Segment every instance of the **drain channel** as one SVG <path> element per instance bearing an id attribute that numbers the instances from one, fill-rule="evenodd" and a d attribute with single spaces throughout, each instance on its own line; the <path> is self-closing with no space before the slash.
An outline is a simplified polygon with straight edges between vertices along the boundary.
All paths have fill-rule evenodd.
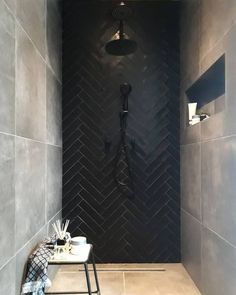
<path id="1" fill-rule="evenodd" d="M 113 268 L 97 268 L 97 272 L 164 272 L 167 270 L 163 268 L 134 268 L 132 269 L 133 268 L 126 269 L 128 268 L 121 269 L 120 267 L 119 269 Z M 93 269 L 91 268 L 89 268 L 89 271 L 93 271 Z M 85 270 L 79 269 L 79 271 L 83 271 Z"/>

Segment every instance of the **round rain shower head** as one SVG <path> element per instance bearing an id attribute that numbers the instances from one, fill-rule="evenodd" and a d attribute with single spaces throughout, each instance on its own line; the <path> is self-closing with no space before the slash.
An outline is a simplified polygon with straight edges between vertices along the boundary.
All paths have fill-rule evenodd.
<path id="1" fill-rule="evenodd" d="M 137 44 L 135 40 L 130 40 L 124 32 L 124 19 L 128 18 L 131 14 L 131 9 L 126 6 L 122 1 L 113 11 L 113 17 L 118 20 L 119 20 L 119 28 L 117 32 L 110 41 L 106 44 L 105 48 L 107 53 L 112 55 L 119 56 L 123 56 L 131 54 L 135 52 L 137 48 Z"/>
<path id="2" fill-rule="evenodd" d="M 135 52 L 137 48 L 137 44 L 135 41 L 127 39 L 116 39 L 118 40 L 113 40 L 108 42 L 105 47 L 106 50 L 109 54 L 117 56 L 123 56 L 131 54 Z"/>
<path id="3" fill-rule="evenodd" d="M 131 16 L 132 12 L 132 10 L 123 3 L 125 2 L 122 2 L 116 6 L 113 10 L 112 13 L 112 17 L 113 15 L 114 19 L 119 20 L 125 20 Z"/>

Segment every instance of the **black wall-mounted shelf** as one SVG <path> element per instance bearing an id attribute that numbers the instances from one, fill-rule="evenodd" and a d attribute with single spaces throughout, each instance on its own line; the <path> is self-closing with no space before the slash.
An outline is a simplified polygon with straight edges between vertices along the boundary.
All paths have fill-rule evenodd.
<path id="1" fill-rule="evenodd" d="M 190 102 L 197 102 L 198 104 L 198 108 L 200 108 L 205 105 L 212 101 L 221 96 L 225 93 L 225 55 L 223 55 L 201 76 L 186 92 L 186 94 Z"/>

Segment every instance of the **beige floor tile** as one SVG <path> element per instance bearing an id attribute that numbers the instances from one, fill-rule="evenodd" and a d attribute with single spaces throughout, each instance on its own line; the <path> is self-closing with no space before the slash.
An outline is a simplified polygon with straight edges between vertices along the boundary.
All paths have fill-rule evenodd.
<path id="1" fill-rule="evenodd" d="M 66 291 L 82 291 L 86 290 L 86 281 L 85 276 L 83 272 L 66 272 L 62 273 L 58 272 L 53 281 L 52 287 L 48 290 L 47 291 L 47 292 Z"/>
<path id="2" fill-rule="evenodd" d="M 167 267 L 166 272 L 161 275 L 157 275 L 155 280 L 157 285 L 158 290 L 163 294 L 174 293 L 172 294 L 193 295 L 200 295 L 199 291 L 198 290 L 189 276 L 181 264 L 179 264 L 179 265 Z"/>
<path id="3" fill-rule="evenodd" d="M 83 271 L 78 271 L 74 272 L 70 271 L 59 271 L 56 276 L 53 282 L 52 287 L 46 292 L 67 291 L 83 291 L 87 290 L 86 280 L 85 275 Z M 98 272 L 98 277 L 101 291 L 102 295 L 124 295 L 124 291 L 123 272 Z M 90 271 L 90 275 L 92 290 L 96 291 L 96 287 L 93 273 Z"/>
<path id="4" fill-rule="evenodd" d="M 148 294 L 159 295 L 200 295 L 200 294 L 190 277 L 182 265 L 183 264 L 98 264 L 97 266 L 100 285 L 102 295 L 144 295 Z M 61 267 L 55 278 L 51 291 L 59 291 L 66 290 L 77 291 L 82 291 L 86 290 L 86 282 L 82 266 L 74 266 L 65 266 Z M 95 288 L 94 277 L 91 271 L 91 283 L 94 290 Z M 165 271 L 155 271 L 155 270 L 165 269 Z"/>
<path id="5" fill-rule="evenodd" d="M 104 295 L 124 295 L 124 288 L 123 273 L 119 272 L 118 273 L 116 272 L 110 273 L 112 272 L 99 272 L 99 279 L 101 290 L 101 294 Z"/>
<path id="6" fill-rule="evenodd" d="M 127 272 L 125 273 L 124 274 L 125 290 L 125 294 L 128 295 L 142 295 L 146 294 L 161 295 L 161 294 L 157 289 L 153 281 L 155 277 L 153 273 L 148 274 L 144 272 L 135 273 Z"/>
<path id="7" fill-rule="evenodd" d="M 83 266 L 81 265 L 64 265 L 59 268 L 59 272 L 77 272 L 78 270 L 82 270 L 83 268 Z"/>

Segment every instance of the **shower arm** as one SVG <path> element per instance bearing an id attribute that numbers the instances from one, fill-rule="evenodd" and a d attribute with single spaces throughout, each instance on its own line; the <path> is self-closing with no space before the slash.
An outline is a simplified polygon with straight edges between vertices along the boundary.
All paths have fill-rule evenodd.
<path id="1" fill-rule="evenodd" d="M 123 20 L 120 20 L 119 29 L 119 39 L 122 40 L 124 39 L 124 25 Z"/>

